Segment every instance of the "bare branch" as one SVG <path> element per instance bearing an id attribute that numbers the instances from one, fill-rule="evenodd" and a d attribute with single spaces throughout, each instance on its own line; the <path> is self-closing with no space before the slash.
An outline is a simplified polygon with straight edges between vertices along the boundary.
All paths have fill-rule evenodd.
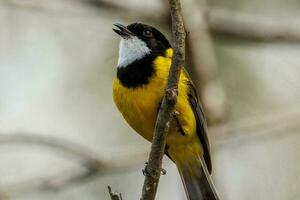
<path id="1" fill-rule="evenodd" d="M 115 192 L 113 192 L 110 186 L 108 186 L 108 190 L 111 198 L 111 200 L 122 200 L 122 196 L 121 193 Z"/>
<path id="2" fill-rule="evenodd" d="M 185 57 L 185 31 L 183 22 L 183 18 L 181 12 L 181 6 L 179 0 L 169 0 L 170 7 L 171 11 L 172 23 L 172 28 L 173 36 L 175 41 L 174 48 L 174 52 L 168 82 L 163 100 L 158 115 L 155 127 L 154 135 L 152 143 L 151 150 L 148 161 L 148 163 L 145 169 L 145 179 L 142 193 L 141 200 L 154 200 L 156 193 L 162 168 L 162 159 L 164 154 L 166 139 L 167 134 L 171 117 L 174 111 L 177 100 L 178 88 L 178 83 L 182 66 L 183 66 Z"/>

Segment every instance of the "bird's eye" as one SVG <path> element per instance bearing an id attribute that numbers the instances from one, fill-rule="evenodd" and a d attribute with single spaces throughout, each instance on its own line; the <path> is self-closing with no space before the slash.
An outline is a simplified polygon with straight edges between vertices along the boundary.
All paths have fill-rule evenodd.
<path id="1" fill-rule="evenodd" d="M 144 30 L 143 32 L 143 36 L 148 37 L 152 37 L 152 32 L 149 30 Z"/>

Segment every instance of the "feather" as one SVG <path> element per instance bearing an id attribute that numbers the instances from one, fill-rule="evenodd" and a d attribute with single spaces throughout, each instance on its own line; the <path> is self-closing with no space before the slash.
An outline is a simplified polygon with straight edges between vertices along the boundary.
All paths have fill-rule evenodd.
<path id="1" fill-rule="evenodd" d="M 189 88 L 188 95 L 190 104 L 194 113 L 196 121 L 196 127 L 197 135 L 201 143 L 203 150 L 203 158 L 204 156 L 205 163 L 210 174 L 212 171 L 212 166 L 210 152 L 210 146 L 207 134 L 207 125 L 205 116 L 201 105 L 198 99 L 198 97 L 196 89 L 191 79 L 186 71 L 185 70 L 183 71 L 188 78 L 188 80 L 187 84 Z"/>
<path id="2" fill-rule="evenodd" d="M 189 160 L 188 162 L 181 163 L 177 163 L 177 167 L 181 176 L 188 199 L 189 200 L 219 200 L 219 198 L 216 191 L 214 186 L 210 175 L 203 159 L 199 154 L 199 157 L 195 156 L 193 160 Z"/>

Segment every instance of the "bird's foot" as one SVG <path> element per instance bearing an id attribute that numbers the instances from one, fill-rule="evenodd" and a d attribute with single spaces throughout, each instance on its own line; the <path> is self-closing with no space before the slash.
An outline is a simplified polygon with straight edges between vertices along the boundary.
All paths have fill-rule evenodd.
<path id="1" fill-rule="evenodd" d="M 142 171 L 143 175 L 146 176 L 154 176 L 155 173 L 152 173 L 153 170 L 149 170 L 148 166 L 148 162 L 145 162 L 145 166 L 143 170 Z M 160 174 L 163 175 L 164 175 L 168 172 L 164 169 L 162 167 L 160 170 Z"/>

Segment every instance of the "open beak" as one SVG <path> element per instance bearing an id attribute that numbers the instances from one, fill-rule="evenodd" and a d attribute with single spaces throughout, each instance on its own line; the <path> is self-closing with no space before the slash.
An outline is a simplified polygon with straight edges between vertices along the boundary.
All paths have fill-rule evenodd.
<path id="1" fill-rule="evenodd" d="M 130 30 L 129 31 L 127 27 L 121 24 L 117 23 L 113 25 L 116 26 L 118 29 L 113 28 L 114 33 L 115 32 L 123 38 L 126 39 L 132 37 L 130 36 L 134 36 L 134 35 Z"/>

